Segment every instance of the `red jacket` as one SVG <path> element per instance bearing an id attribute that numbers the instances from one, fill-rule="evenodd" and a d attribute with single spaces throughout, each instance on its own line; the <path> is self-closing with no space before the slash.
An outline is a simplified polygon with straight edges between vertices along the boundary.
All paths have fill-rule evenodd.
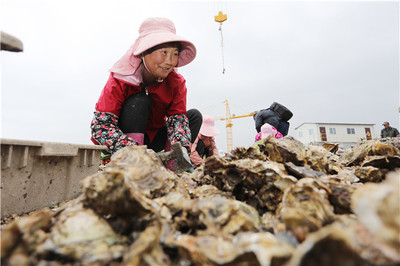
<path id="1" fill-rule="evenodd" d="M 146 128 L 146 130 L 151 142 L 158 130 L 166 124 L 166 117 L 177 114 L 182 114 L 186 115 L 186 100 L 187 90 L 184 77 L 175 72 L 171 72 L 163 82 L 154 84 L 148 87 L 147 90 L 152 100 L 151 109 L 148 122 Z M 123 104 L 128 97 L 141 91 L 141 87 L 126 82 L 115 78 L 114 77 L 112 72 L 105 86 L 102 91 L 95 108 L 98 112 L 108 112 L 119 116 Z"/>

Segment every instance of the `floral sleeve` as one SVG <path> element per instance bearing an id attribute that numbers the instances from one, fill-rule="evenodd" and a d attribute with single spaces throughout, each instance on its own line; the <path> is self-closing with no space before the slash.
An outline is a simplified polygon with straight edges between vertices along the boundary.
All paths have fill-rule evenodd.
<path id="1" fill-rule="evenodd" d="M 190 153 L 191 139 L 191 132 L 189 126 L 189 121 L 186 115 L 180 114 L 176 114 L 168 117 L 166 123 L 168 139 L 170 141 L 171 145 L 177 142 L 180 142 L 182 146 L 183 146 L 187 149 L 188 153 Z"/>
<path id="2" fill-rule="evenodd" d="M 91 134 L 93 139 L 97 141 L 101 145 L 105 145 L 108 152 L 113 153 L 121 149 L 126 146 L 137 145 L 137 144 L 134 140 L 123 133 L 118 127 L 118 116 L 112 113 L 95 111 L 94 113 L 94 117 L 91 123 Z"/>
<path id="3" fill-rule="evenodd" d="M 261 141 L 261 132 L 258 132 L 255 137 L 255 142 L 259 141 L 260 139 Z"/>

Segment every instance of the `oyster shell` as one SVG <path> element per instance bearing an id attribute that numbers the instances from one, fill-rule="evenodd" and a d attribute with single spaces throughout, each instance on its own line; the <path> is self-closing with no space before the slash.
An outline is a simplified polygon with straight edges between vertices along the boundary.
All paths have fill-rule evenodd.
<path id="1" fill-rule="evenodd" d="M 302 156 L 309 166 L 314 170 L 322 172 L 326 174 L 335 174 L 341 171 L 342 167 L 336 162 L 339 158 L 338 156 L 330 152 L 321 146 L 310 145 L 302 150 Z"/>
<path id="2" fill-rule="evenodd" d="M 173 188 L 175 175 L 171 172 L 166 170 L 153 151 L 147 150 L 145 146 L 129 146 L 119 151 L 113 155 L 112 161 L 105 170 L 94 175 L 88 177 L 82 181 L 83 188 L 83 192 L 85 196 L 85 206 L 92 208 L 98 213 L 106 217 L 114 217 L 120 215 L 128 216 L 126 215 L 144 216 L 150 213 L 157 213 L 153 205 L 152 199 L 166 194 Z"/>
<path id="3" fill-rule="evenodd" d="M 222 191 L 215 186 L 211 185 L 203 185 L 201 186 L 200 186 L 195 189 L 189 191 L 192 197 L 195 198 L 201 198 L 199 199 L 205 198 L 209 198 L 218 196 L 221 197 L 232 199 L 234 199 L 234 197 L 231 193 Z"/>
<path id="4" fill-rule="evenodd" d="M 302 167 L 305 163 L 305 159 L 301 156 L 302 152 L 305 148 L 304 144 L 290 136 L 287 136 L 281 139 L 276 139 L 272 136 L 268 136 L 258 145 L 261 153 L 262 153 L 266 156 L 268 160 L 273 161 L 280 163 L 291 162 Z"/>
<path id="5" fill-rule="evenodd" d="M 181 212 L 173 217 L 173 222 L 178 230 L 184 233 L 189 233 L 195 235 L 232 235 L 239 232 L 250 231 L 258 231 L 260 227 L 261 223 L 260 217 L 255 209 L 248 205 L 239 201 L 220 197 L 212 197 L 192 200 L 191 203 L 182 208 Z"/>
<path id="6" fill-rule="evenodd" d="M 271 234 L 267 232 L 257 233 L 248 232 L 246 233 L 241 233 L 233 237 L 227 238 L 212 236 L 202 236 L 196 237 L 188 235 L 182 235 L 177 238 L 176 243 L 180 250 L 180 253 L 196 265 L 261 265 L 265 266 L 282 264 L 290 258 L 293 251 L 293 247 L 287 243 L 281 242 Z"/>
<path id="7" fill-rule="evenodd" d="M 332 224 L 326 226 L 315 232 L 309 234 L 306 240 L 297 247 L 292 257 L 286 265 L 396 265 L 399 261 L 399 256 L 392 252 L 388 252 L 387 248 L 378 240 L 372 236 L 368 229 L 367 229 L 357 221 L 357 218 L 352 216 L 343 216 Z"/>
<path id="8" fill-rule="evenodd" d="M 243 147 L 238 147 L 231 151 L 231 152 L 228 156 L 229 159 L 231 160 L 250 159 L 255 159 L 265 161 L 267 158 L 264 154 L 260 153 L 256 148 L 252 147 L 247 148 L 247 149 Z"/>
<path id="9" fill-rule="evenodd" d="M 57 258 L 62 261 L 75 261 L 103 263 L 121 259 L 126 249 L 126 245 L 129 241 L 126 237 L 116 234 L 106 220 L 98 216 L 93 210 L 85 208 L 82 203 L 77 203 L 64 210 L 56 219 L 55 223 L 51 228 L 49 238 L 36 248 L 36 252 L 43 258 L 47 258 L 50 260 Z"/>
<path id="10" fill-rule="evenodd" d="M 339 144 L 331 143 L 323 143 L 322 146 L 324 148 L 330 152 L 331 152 L 335 154 L 336 154 L 339 148 Z"/>
<path id="11" fill-rule="evenodd" d="M 352 199 L 352 208 L 354 212 L 358 216 L 360 220 L 377 238 L 381 239 L 387 243 L 400 255 L 400 169 L 387 175 L 386 180 L 379 184 L 370 183 L 358 188 L 354 193 Z"/>
<path id="12" fill-rule="evenodd" d="M 382 171 L 382 170 L 376 167 L 370 166 L 367 166 L 363 167 L 359 167 L 355 169 L 354 174 L 359 178 L 361 182 L 365 183 L 366 182 L 381 182 L 383 179 L 385 175 L 386 171 Z"/>
<path id="13" fill-rule="evenodd" d="M 256 159 L 242 159 L 234 161 L 225 160 L 224 158 L 215 157 L 206 160 L 204 172 L 212 178 L 212 184 L 221 190 L 231 192 L 237 200 L 243 201 L 257 209 L 260 214 L 269 211 L 274 211 L 281 200 L 285 189 L 296 182 L 297 179 L 287 174 L 283 164 L 269 161 L 264 162 Z"/>
<path id="14" fill-rule="evenodd" d="M 150 223 L 143 232 L 141 232 L 139 236 L 133 244 L 129 248 L 126 252 L 123 262 L 124 265 L 172 265 L 170 258 L 164 251 L 162 246 L 160 240 L 162 233 L 162 225 L 158 222 L 155 221 L 154 223 Z"/>
<path id="15" fill-rule="evenodd" d="M 291 175 L 299 179 L 306 177 L 310 177 L 318 179 L 319 178 L 325 175 L 324 173 L 320 171 L 316 171 L 312 169 L 307 165 L 302 166 L 298 166 L 292 163 L 292 162 L 288 162 L 284 164 L 285 166 L 286 171 Z"/>
<path id="16" fill-rule="evenodd" d="M 399 149 L 394 146 L 390 144 L 383 143 L 378 140 L 370 141 L 358 144 L 357 146 L 349 150 L 340 156 L 339 161 L 342 165 L 347 166 L 362 166 L 365 160 L 365 166 L 372 165 L 371 162 L 367 163 L 371 156 L 379 156 L 375 159 L 382 160 L 383 157 L 388 159 L 386 164 L 381 166 L 380 168 L 390 168 L 394 167 L 390 165 L 390 160 L 395 161 L 397 166 L 400 165 L 397 163 L 400 155 Z"/>
<path id="17" fill-rule="evenodd" d="M 55 212 L 44 210 L 19 219 L 5 227 L 2 233 L 2 265 L 238 265 L 304 265 L 341 264 L 392 265 L 400 262 L 399 253 L 400 240 L 398 236 L 400 224 L 399 211 L 399 172 L 389 172 L 397 166 L 398 149 L 392 145 L 373 141 L 360 144 L 352 152 L 337 155 L 322 147 L 305 146 L 289 136 L 282 139 L 267 138 L 258 145 L 259 151 L 253 147 L 236 149 L 224 157 L 210 157 L 192 173 L 182 173 L 178 175 L 166 170 L 155 154 L 144 147 L 128 147 L 117 152 L 110 163 L 100 172 L 82 181 L 83 189 L 81 196 Z"/>
<path id="18" fill-rule="evenodd" d="M 328 195 L 332 193 L 328 187 L 321 182 L 318 181 L 311 178 L 303 178 L 294 185 L 286 190 L 282 200 L 282 204 L 277 212 L 281 221 L 283 221 L 287 229 L 293 232 L 293 233 L 301 243 L 304 240 L 309 232 L 313 232 L 318 230 L 325 225 L 330 223 L 335 219 L 335 215 L 328 199 Z"/>
<path id="19" fill-rule="evenodd" d="M 50 209 L 47 208 L 34 212 L 27 216 L 20 217 L 9 224 L 1 233 L 1 265 L 29 265 L 38 261 L 35 259 L 31 258 L 31 254 L 35 252 L 37 246 L 44 242 L 49 237 L 48 230 L 52 227 L 51 218 L 54 216 Z"/>

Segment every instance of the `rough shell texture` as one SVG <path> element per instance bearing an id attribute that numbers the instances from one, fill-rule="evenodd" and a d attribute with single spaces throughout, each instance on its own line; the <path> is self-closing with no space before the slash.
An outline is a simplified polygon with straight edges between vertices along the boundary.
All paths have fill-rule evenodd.
<path id="1" fill-rule="evenodd" d="M 290 260 L 286 265 L 395 265 L 399 260 L 399 255 L 386 247 L 385 244 L 373 237 L 368 229 L 363 226 L 354 216 L 341 216 L 334 223 L 326 226 L 315 232 L 309 234 L 306 240 L 297 247 Z"/>
<path id="2" fill-rule="evenodd" d="M 118 215 L 134 215 L 142 216 L 146 214 L 154 212 L 152 204 L 150 199 L 162 196 L 168 193 L 174 185 L 174 175 L 163 167 L 161 162 L 156 156 L 154 152 L 143 147 L 130 146 L 125 148 L 123 152 L 119 152 L 113 155 L 112 161 L 104 171 L 88 177 L 82 181 L 83 187 L 83 192 L 86 198 L 85 202 L 85 206 L 91 207 L 101 215 L 114 217 Z"/>
<path id="3" fill-rule="evenodd" d="M 354 193 L 352 200 L 352 208 L 354 212 L 359 218 L 362 223 L 377 237 L 388 243 L 395 250 L 400 254 L 400 170 L 387 175 L 386 180 L 381 183 L 377 184 L 370 183 L 358 188 Z"/>
<path id="4" fill-rule="evenodd" d="M 182 252 L 185 257 L 196 265 L 273 265 L 276 261 L 278 264 L 289 259 L 293 251 L 293 247 L 287 243 L 281 242 L 274 236 L 268 232 L 258 233 L 246 232 L 230 238 L 225 238 L 214 236 L 204 236 L 196 237 L 185 235 L 179 236 L 176 241 L 176 244 Z"/>
<path id="5" fill-rule="evenodd" d="M 380 142 L 379 139 L 375 141 L 369 141 L 356 146 L 355 148 L 348 151 L 343 154 L 340 158 L 339 162 L 346 166 L 362 166 L 363 163 L 371 166 L 371 162 L 367 163 L 371 156 L 379 156 L 375 158 L 377 159 L 387 158 L 386 164 L 380 165 L 380 168 L 385 168 L 393 170 L 395 167 L 399 167 L 400 152 L 399 149 L 392 145 Z"/>
<path id="6" fill-rule="evenodd" d="M 282 200 L 283 193 L 286 188 L 295 183 L 297 179 L 287 174 L 283 165 L 275 162 L 267 161 L 263 161 L 256 159 L 242 159 L 231 161 L 216 157 L 211 157 L 206 160 L 204 173 L 211 177 L 211 184 L 223 191 L 231 192 L 238 200 L 243 201 L 257 209 L 260 214 L 269 211 L 274 211 L 277 207 L 278 203 Z"/>
<path id="7" fill-rule="evenodd" d="M 329 204 L 328 196 L 332 193 L 326 185 L 318 181 L 311 178 L 303 178 L 287 190 L 282 200 L 282 204 L 280 208 L 277 212 L 280 218 L 280 220 L 284 222 L 288 230 L 292 231 L 299 241 L 304 241 L 308 233 L 318 230 L 325 225 L 330 223 L 334 220 L 335 216 L 333 211 L 333 207 Z"/>
<path id="8" fill-rule="evenodd" d="M 285 137 L 281 139 L 276 139 L 270 136 L 262 140 L 262 144 L 258 145 L 261 152 L 266 156 L 268 160 L 278 162 L 280 163 L 291 162 L 297 165 L 305 165 L 305 160 L 303 156 L 302 157 L 302 152 L 305 147 L 302 143 L 293 138 L 289 136 Z"/>
<path id="9" fill-rule="evenodd" d="M 114 231 L 108 222 L 104 219 L 100 217 L 91 209 L 84 208 L 82 204 L 78 203 L 65 210 L 59 215 L 51 228 L 49 238 L 36 248 L 41 257 L 53 259 L 55 257 L 62 261 L 81 261 L 103 263 L 119 259 L 126 250 L 127 238 L 116 233 Z"/>
<path id="10" fill-rule="evenodd" d="M 155 153 L 143 147 L 130 147 L 121 150 L 114 155 L 111 162 L 100 173 L 87 177 L 82 183 L 84 193 L 58 210 L 40 210 L 22 217 L 7 225 L 2 232 L 1 263 L 5 265 L 223 265 L 395 265 L 399 263 L 399 233 L 400 229 L 399 212 L 399 172 L 391 171 L 397 166 L 398 149 L 388 143 L 373 141 L 362 143 L 346 154 L 335 154 L 321 147 L 305 146 L 291 137 L 281 139 L 267 138 L 255 148 L 238 148 L 223 157 L 212 156 L 192 173 L 175 174 L 165 169 Z"/>

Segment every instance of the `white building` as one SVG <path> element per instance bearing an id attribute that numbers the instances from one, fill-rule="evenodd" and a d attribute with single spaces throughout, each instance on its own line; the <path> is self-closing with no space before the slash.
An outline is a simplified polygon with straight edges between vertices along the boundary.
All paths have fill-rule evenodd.
<path id="1" fill-rule="evenodd" d="M 339 123 L 312 123 L 306 122 L 295 128 L 296 136 L 297 139 L 306 145 L 312 144 L 313 145 L 322 145 L 323 142 L 335 143 L 339 144 L 339 148 L 346 149 L 351 147 L 362 140 L 369 140 L 377 138 L 374 128 L 374 124 L 361 124 Z"/>

